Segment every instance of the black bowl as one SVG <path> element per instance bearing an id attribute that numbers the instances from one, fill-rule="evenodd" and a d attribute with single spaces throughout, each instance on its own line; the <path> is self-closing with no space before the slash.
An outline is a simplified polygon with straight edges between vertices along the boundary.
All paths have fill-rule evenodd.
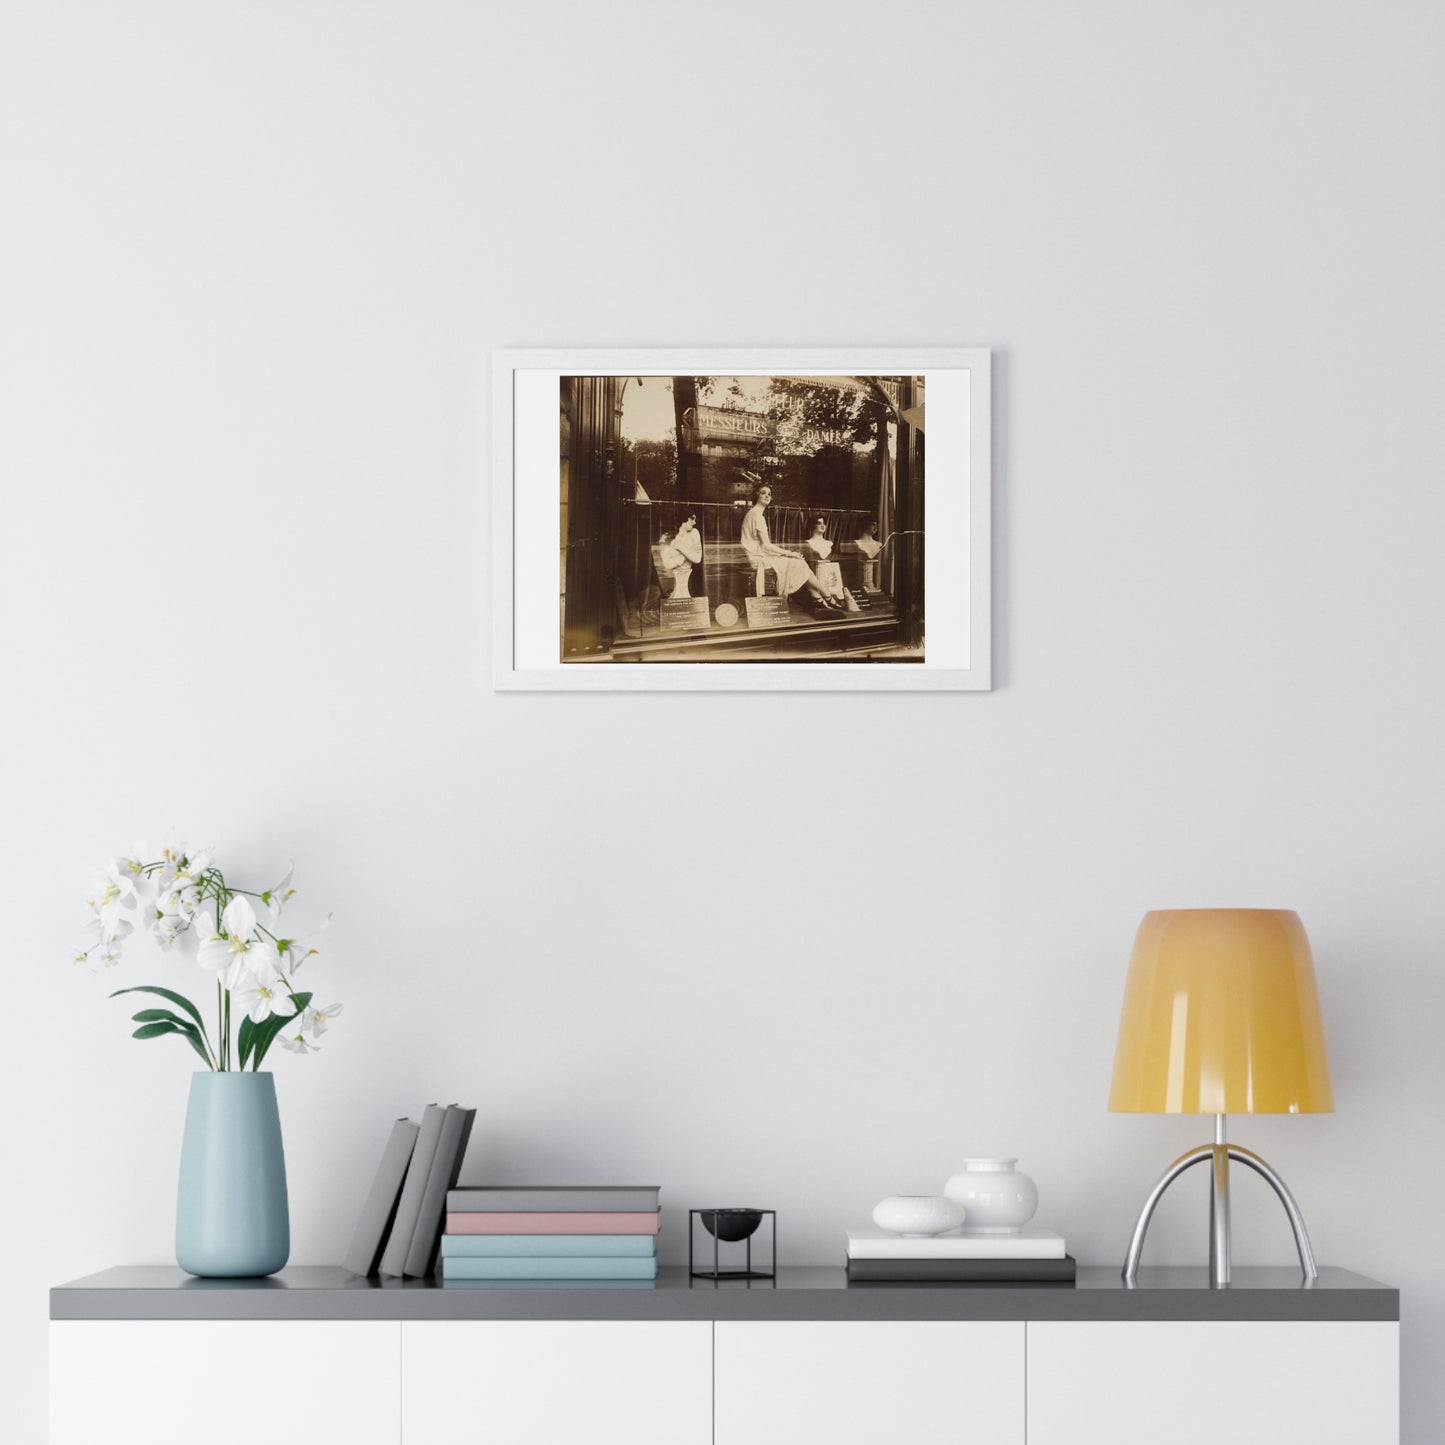
<path id="1" fill-rule="evenodd" d="M 763 1211 L 753 1208 L 723 1208 L 699 1211 L 704 1226 L 710 1235 L 722 1242 L 740 1242 L 750 1237 L 759 1227 Z"/>

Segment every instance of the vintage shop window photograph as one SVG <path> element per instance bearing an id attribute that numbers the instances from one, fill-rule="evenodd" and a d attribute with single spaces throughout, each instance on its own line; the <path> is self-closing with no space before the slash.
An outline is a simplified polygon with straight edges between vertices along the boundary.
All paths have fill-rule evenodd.
<path id="1" fill-rule="evenodd" d="M 991 685 L 991 358 L 986 348 L 601 350 L 499 351 L 493 356 L 493 678 L 501 690 L 988 690 Z"/>
<path id="2" fill-rule="evenodd" d="M 779 660 L 917 665 L 926 657 L 925 561 L 926 381 L 924 375 L 767 375 L 562 376 L 559 380 L 559 660 L 585 664 L 599 659 L 692 663 Z"/>

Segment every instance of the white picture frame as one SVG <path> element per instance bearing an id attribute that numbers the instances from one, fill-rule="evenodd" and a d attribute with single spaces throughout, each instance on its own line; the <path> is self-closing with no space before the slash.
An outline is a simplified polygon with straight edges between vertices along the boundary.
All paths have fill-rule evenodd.
<path id="1" fill-rule="evenodd" d="M 500 691 L 985 691 L 991 688 L 991 352 L 974 347 L 911 349 L 507 349 L 493 353 L 491 411 L 493 431 L 493 686 Z M 887 414 L 887 395 L 920 398 L 917 407 L 895 406 L 893 421 L 879 421 L 877 450 L 897 451 L 903 437 L 916 474 L 912 505 L 923 517 L 920 501 L 926 481 L 928 549 L 921 528 L 897 532 L 899 553 L 913 547 L 910 578 L 922 577 L 921 599 L 910 604 L 917 645 L 834 656 L 792 656 L 782 631 L 765 657 L 735 651 L 715 661 L 712 653 L 726 652 L 720 628 L 708 635 L 718 645 L 650 651 L 617 627 L 583 659 L 562 656 L 569 646 L 566 591 L 568 494 L 563 482 L 568 399 L 584 385 L 609 385 L 609 397 L 632 382 L 660 381 L 670 393 L 693 381 L 730 383 L 733 392 L 767 383 L 875 390 L 879 416 Z M 624 508 L 625 475 L 619 484 L 609 452 L 606 505 Z M 642 518 L 651 501 L 640 484 L 626 498 L 628 519 Z M 761 646 L 762 635 L 744 624 L 726 639 L 728 646 Z M 725 400 L 722 408 L 697 407 L 694 416 L 738 416 L 744 403 Z M 683 486 L 676 445 L 673 488 Z M 621 439 L 622 403 L 613 440 Z M 573 479 L 573 507 L 582 486 Z M 866 633 L 840 624 L 833 631 Z M 756 477 L 739 464 L 735 475 Z M 621 610 L 623 588 L 613 580 Z"/>

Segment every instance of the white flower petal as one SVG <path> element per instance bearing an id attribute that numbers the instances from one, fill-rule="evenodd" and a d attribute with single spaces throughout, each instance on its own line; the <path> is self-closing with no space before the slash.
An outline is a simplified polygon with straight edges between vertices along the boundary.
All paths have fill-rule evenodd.
<path id="1" fill-rule="evenodd" d="M 224 987 L 229 990 L 234 990 L 248 979 L 247 956 L 244 952 L 229 952 L 227 965 L 219 974 Z"/>
<path id="2" fill-rule="evenodd" d="M 227 904 L 222 917 L 222 925 L 226 935 L 248 939 L 254 933 L 256 922 L 254 911 L 248 899 L 242 896 L 236 896 Z"/>

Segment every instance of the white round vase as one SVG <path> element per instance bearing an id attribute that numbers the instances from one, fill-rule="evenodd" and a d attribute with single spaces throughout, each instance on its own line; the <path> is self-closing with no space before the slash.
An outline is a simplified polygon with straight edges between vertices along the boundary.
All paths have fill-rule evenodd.
<path id="1" fill-rule="evenodd" d="M 1036 1185 L 1028 1176 L 1016 1170 L 1016 1158 L 968 1158 L 963 1161 L 963 1171 L 950 1177 L 944 1188 L 945 1196 L 965 1206 L 967 1217 L 963 1232 L 970 1235 L 1015 1235 L 1033 1216 L 1037 1208 L 1038 1196 Z"/>
<path id="2" fill-rule="evenodd" d="M 881 1201 L 873 1210 L 873 1221 L 880 1229 L 910 1237 L 927 1237 L 958 1228 L 964 1221 L 967 1212 L 961 1204 L 943 1196 L 892 1196 Z"/>

